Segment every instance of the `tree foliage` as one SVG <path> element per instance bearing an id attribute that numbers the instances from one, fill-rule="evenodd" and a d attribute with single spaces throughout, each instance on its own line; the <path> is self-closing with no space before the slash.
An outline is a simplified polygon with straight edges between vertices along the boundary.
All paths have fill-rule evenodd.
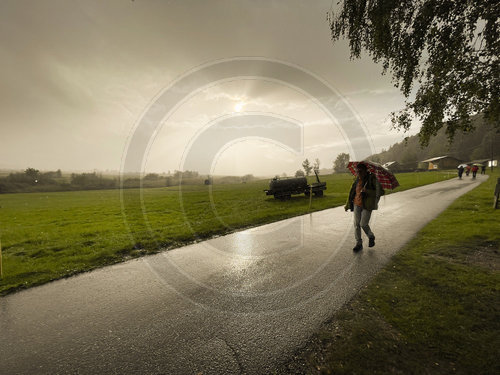
<path id="1" fill-rule="evenodd" d="M 295 173 L 295 177 L 303 177 L 305 176 L 304 171 L 300 170 L 297 170 Z"/>
<path id="2" fill-rule="evenodd" d="M 144 176 L 144 180 L 158 180 L 160 178 L 159 174 L 155 173 L 149 173 Z"/>
<path id="3" fill-rule="evenodd" d="M 304 171 L 307 177 L 311 173 L 312 169 L 312 168 L 308 159 L 306 158 L 303 162 L 302 164 Z"/>
<path id="4" fill-rule="evenodd" d="M 320 162 L 319 158 L 316 158 L 313 165 L 313 170 L 315 171 L 319 171 L 320 166 Z"/>
<path id="5" fill-rule="evenodd" d="M 38 170 L 34 168 L 29 167 L 24 171 L 25 175 L 33 179 L 35 179 L 37 178 L 39 174 L 39 170 Z"/>
<path id="6" fill-rule="evenodd" d="M 345 153 L 340 153 L 334 162 L 334 166 L 333 168 L 335 172 L 346 172 L 346 170 L 349 160 L 349 154 Z"/>
<path id="7" fill-rule="evenodd" d="M 419 135 L 420 145 L 426 146 L 439 129 L 445 126 L 447 138 L 450 142 L 457 131 L 469 132 L 474 129 L 470 116 L 481 113 L 486 121 L 499 129 L 499 78 L 500 32 L 500 3 L 495 0 L 341 0 L 339 11 L 329 12 L 328 17 L 333 42 L 344 36 L 348 39 L 352 58 L 359 58 L 363 50 L 367 51 L 374 61 L 382 63 L 384 73 L 391 72 L 395 86 L 400 88 L 406 98 L 406 108 L 391 114 L 394 128 L 408 130 L 414 118 L 420 120 L 422 125 Z"/>
<path id="8" fill-rule="evenodd" d="M 445 129 L 441 129 L 436 136 L 431 138 L 427 147 L 421 147 L 417 136 L 408 137 L 406 140 L 395 144 L 378 154 L 370 156 L 370 160 L 378 160 L 381 164 L 392 161 L 397 161 L 404 170 L 414 170 L 417 166 L 418 162 L 429 158 L 447 155 L 451 156 L 463 161 L 467 162 L 480 159 L 498 159 L 500 156 L 500 135 L 493 129 L 479 116 L 474 116 L 472 119 L 473 125 L 476 130 L 472 133 L 462 134 L 457 134 L 451 143 L 447 144 Z"/>
<path id="9" fill-rule="evenodd" d="M 108 178 L 104 178 L 100 173 L 99 175 L 95 172 L 90 173 L 82 173 L 80 174 L 76 173 L 72 173 L 70 182 L 73 186 L 82 188 L 87 189 L 110 188 L 116 187 L 117 181 L 114 179 Z"/>

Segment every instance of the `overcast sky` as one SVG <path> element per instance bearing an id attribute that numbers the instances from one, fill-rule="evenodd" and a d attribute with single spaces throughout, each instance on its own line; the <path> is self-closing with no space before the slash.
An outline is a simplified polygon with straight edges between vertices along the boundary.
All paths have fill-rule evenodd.
<path id="1" fill-rule="evenodd" d="M 373 151 L 377 152 L 402 139 L 403 134 L 391 130 L 387 114 L 402 107 L 404 98 L 387 77 L 381 76 L 381 67 L 367 59 L 350 61 L 345 41 L 332 45 L 325 14 L 335 2 L 232 0 L 228 1 L 106 0 L 0 0 L 0 168 L 20 168 L 33 167 L 43 170 L 120 170 L 137 126 L 154 101 L 178 79 L 214 62 L 239 57 L 257 57 L 296 66 L 330 85 L 352 110 L 364 130 L 359 136 L 368 138 Z M 284 81 L 254 76 L 213 82 L 192 92 L 161 120 L 152 132 L 142 165 L 144 172 L 164 172 L 181 169 L 191 146 L 195 145 L 203 155 L 203 145 L 196 141 L 199 135 L 224 119 L 258 113 L 265 117 L 287 119 L 302 130 L 302 146 L 296 150 L 285 147 L 277 140 L 246 136 L 223 145 L 204 173 L 240 175 L 250 173 L 257 175 L 290 174 L 299 169 L 301 160 L 320 158 L 321 167 L 329 168 L 339 152 L 349 152 L 351 139 L 347 139 L 342 117 L 328 112 L 313 98 Z"/>

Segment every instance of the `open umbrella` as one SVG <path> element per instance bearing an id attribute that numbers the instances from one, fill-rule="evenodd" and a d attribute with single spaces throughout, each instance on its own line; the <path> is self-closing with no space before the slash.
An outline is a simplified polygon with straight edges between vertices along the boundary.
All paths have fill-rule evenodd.
<path id="1" fill-rule="evenodd" d="M 399 183 L 392 172 L 391 172 L 378 163 L 370 161 L 362 161 L 360 162 L 367 166 L 367 170 L 371 173 L 375 175 L 377 179 L 384 189 L 394 189 L 399 186 Z M 350 161 L 347 167 L 353 175 L 357 175 L 356 167 L 360 161 L 354 161 Z"/>
<path id="2" fill-rule="evenodd" d="M 456 167 L 458 168 L 462 167 L 465 168 L 469 165 L 464 163 L 459 165 Z"/>

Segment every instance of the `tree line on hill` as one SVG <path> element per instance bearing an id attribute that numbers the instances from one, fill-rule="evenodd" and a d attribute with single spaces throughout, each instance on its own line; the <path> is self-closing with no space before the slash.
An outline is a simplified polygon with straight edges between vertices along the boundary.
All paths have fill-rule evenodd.
<path id="1" fill-rule="evenodd" d="M 498 160 L 500 157 L 500 131 L 494 127 L 484 122 L 481 117 L 476 116 L 472 119 L 475 129 L 473 132 L 463 133 L 457 133 L 451 144 L 444 128 L 439 130 L 433 138 L 431 138 L 427 146 L 422 147 L 418 135 L 408 137 L 403 141 L 395 144 L 379 153 L 370 156 L 367 159 L 383 164 L 394 161 L 399 164 L 398 170 L 403 171 L 413 171 L 419 169 L 419 162 L 435 157 L 444 156 L 450 156 L 464 162 L 484 160 L 489 159 Z M 338 173 L 346 172 L 346 168 L 349 161 L 349 154 L 345 153 L 339 154 L 334 162 L 334 171 Z"/>
<path id="2" fill-rule="evenodd" d="M 0 193 L 42 192 L 65 191 L 88 190 L 108 189 L 125 188 L 137 188 L 142 187 L 146 188 L 175 186 L 180 185 L 206 184 L 207 178 L 199 175 L 197 171 L 174 171 L 174 173 L 166 175 L 161 175 L 157 173 L 149 173 L 142 177 L 133 175 L 125 176 L 122 187 L 118 176 L 107 176 L 97 172 L 63 174 L 60 169 L 53 171 L 43 172 L 31 167 L 21 172 L 13 172 L 4 177 L 0 177 Z M 231 183 L 245 183 L 254 179 L 254 175 L 240 176 L 225 176 L 216 178 L 217 182 L 222 184 Z M 208 177 L 211 182 L 213 177 Z"/>
<path id="3" fill-rule="evenodd" d="M 477 160 L 496 159 L 500 156 L 500 134 L 499 130 L 484 122 L 481 117 L 476 116 L 472 119 L 475 129 L 473 132 L 465 133 L 457 133 L 450 144 L 445 129 L 439 130 L 434 137 L 430 139 L 429 143 L 426 147 L 421 147 L 418 135 L 408 137 L 404 141 L 394 144 L 390 148 L 368 158 L 382 164 L 393 161 L 397 161 L 400 165 L 402 169 L 413 170 L 417 168 L 418 162 L 435 157 L 444 156 L 450 156 L 465 162 Z"/>

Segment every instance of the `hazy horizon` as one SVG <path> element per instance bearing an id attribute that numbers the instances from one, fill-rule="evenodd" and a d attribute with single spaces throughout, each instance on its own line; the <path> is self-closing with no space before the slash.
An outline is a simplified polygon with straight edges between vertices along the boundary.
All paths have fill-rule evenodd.
<path id="1" fill-rule="evenodd" d="M 251 175 L 256 178 L 271 178 L 276 176 L 285 177 L 295 177 L 295 172 L 289 174 L 285 172 L 278 173 L 263 175 L 259 174 L 257 175 L 250 173 L 227 175 L 229 174 L 206 174 L 198 173 L 200 178 L 212 177 L 216 178 L 223 177 L 243 177 L 247 175 Z M 62 176 L 74 173 L 92 173 L 101 174 L 105 176 L 114 176 L 118 177 L 122 172 L 119 170 L 104 170 L 92 169 L 70 170 L 61 170 Z M 123 173 L 124 176 L 144 176 L 149 173 L 157 174 L 161 176 L 173 176 L 177 170 L 166 170 L 168 171 L 144 172 L 133 172 Z M 0 168 L 0 173 L 23 173 L 27 168 L 31 168 L 33 166 L 29 166 L 25 168 Z M 319 170 L 319 174 L 325 174 L 325 172 L 334 173 L 332 168 L 321 168 Z M 38 169 L 40 173 L 55 172 L 61 168 L 55 169 Z M 314 172 L 311 172 L 309 176 L 314 176 Z M 286 176 L 282 175 L 285 173 Z"/>
<path id="2" fill-rule="evenodd" d="M 145 0 L 125 1 L 78 1 L 48 0 L 43 2 L 3 0 L 0 4 L 0 107 L 2 111 L 0 169 L 22 170 L 28 167 L 44 170 L 81 171 L 120 171 L 135 137 L 146 137 L 147 147 L 139 156 L 142 173 L 159 173 L 183 169 L 184 163 L 189 161 L 190 146 L 196 145 L 200 174 L 269 176 L 283 173 L 294 174 L 304 159 L 321 161 L 320 168 L 331 169 L 337 154 L 350 150 L 360 138 L 376 153 L 403 139 L 406 134 L 390 131 L 389 112 L 403 108 L 404 98 L 388 77 L 380 74 L 382 68 L 367 57 L 351 62 L 345 41 L 332 45 L 325 13 L 335 4 L 330 1 L 320 1 L 309 4 L 299 1 L 162 1 Z M 279 62 L 297 69 L 332 88 L 333 98 L 320 98 L 312 96 L 279 71 L 247 76 L 235 69 L 233 78 L 206 82 L 183 99 L 146 134 L 138 134 L 138 125 L 162 93 L 177 80 L 218 61 L 244 58 Z M 300 138 L 292 139 L 292 130 L 284 129 L 282 140 L 278 135 L 264 136 L 238 128 L 241 136 L 221 143 L 220 133 L 205 136 L 204 143 L 196 142 L 203 133 L 225 120 L 245 116 L 249 119 L 257 113 L 270 122 L 260 123 L 263 133 L 281 119 L 300 131 Z M 208 161 L 202 159 L 217 142 L 222 144 L 213 150 Z M 353 120 L 361 130 L 354 134 L 349 134 Z M 323 100 L 336 100 L 328 110 Z"/>

